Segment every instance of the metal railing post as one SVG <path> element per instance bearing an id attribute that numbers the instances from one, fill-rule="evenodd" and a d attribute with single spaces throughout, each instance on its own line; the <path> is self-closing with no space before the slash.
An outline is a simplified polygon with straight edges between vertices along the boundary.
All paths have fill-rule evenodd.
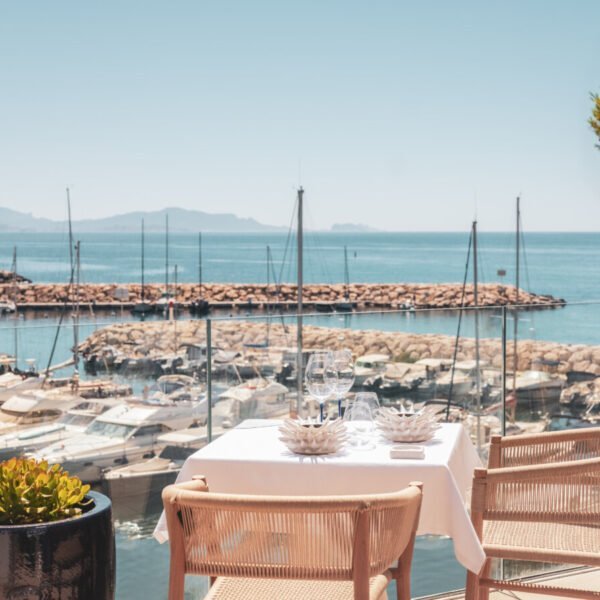
<path id="1" fill-rule="evenodd" d="M 210 318 L 206 318 L 206 355 L 207 375 L 206 373 L 207 383 L 207 439 L 209 443 L 212 441 L 212 323 Z"/>
<path id="2" fill-rule="evenodd" d="M 506 382 L 507 360 L 507 311 L 506 306 L 502 306 L 501 313 L 501 360 L 502 358 L 501 367 L 501 399 L 502 409 L 501 432 L 504 437 L 506 430 Z"/>

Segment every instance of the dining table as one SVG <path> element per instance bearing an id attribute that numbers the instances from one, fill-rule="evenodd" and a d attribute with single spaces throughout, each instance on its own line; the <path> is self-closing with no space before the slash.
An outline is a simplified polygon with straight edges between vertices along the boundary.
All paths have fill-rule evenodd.
<path id="1" fill-rule="evenodd" d="M 423 482 L 423 498 L 417 535 L 430 534 L 452 538 L 456 558 L 468 571 L 479 572 L 485 561 L 485 555 L 471 522 L 468 508 L 474 468 L 481 467 L 481 460 L 462 424 L 442 423 L 431 440 L 418 444 L 424 447 L 424 456 L 417 458 L 393 458 L 391 450 L 396 445 L 375 432 L 370 447 L 357 447 L 347 444 L 338 452 L 327 455 L 299 455 L 289 450 L 280 438 L 281 420 L 249 419 L 225 433 L 187 458 L 177 478 L 177 482 L 184 482 L 200 475 L 205 477 L 210 491 L 222 493 L 297 496 L 352 495 L 397 491 L 416 481 Z M 169 539 L 164 514 L 160 517 L 153 536 L 162 543 Z"/>

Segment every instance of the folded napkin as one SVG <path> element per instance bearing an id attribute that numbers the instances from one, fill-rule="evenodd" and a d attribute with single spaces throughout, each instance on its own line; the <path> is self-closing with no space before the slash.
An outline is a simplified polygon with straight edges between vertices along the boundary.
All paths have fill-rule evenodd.
<path id="1" fill-rule="evenodd" d="M 393 459 L 425 459 L 425 450 L 424 446 L 420 445 L 396 445 L 391 448 L 390 453 L 390 457 Z"/>

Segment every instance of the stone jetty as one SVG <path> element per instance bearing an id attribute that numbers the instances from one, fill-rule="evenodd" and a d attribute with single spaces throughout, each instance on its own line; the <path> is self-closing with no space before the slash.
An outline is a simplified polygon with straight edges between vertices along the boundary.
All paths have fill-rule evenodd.
<path id="1" fill-rule="evenodd" d="M 157 321 L 115 324 L 96 331 L 81 344 L 80 348 L 84 356 L 100 356 L 107 347 L 131 359 L 158 357 L 168 354 L 184 354 L 185 344 L 206 344 L 206 323 L 199 320 Z M 455 341 L 454 336 L 321 327 L 305 325 L 303 329 L 304 345 L 307 349 L 333 349 L 346 347 L 352 349 L 355 357 L 371 353 L 385 353 L 397 362 L 413 362 L 425 358 L 452 358 Z M 518 341 L 518 370 L 542 369 L 557 373 L 577 371 L 600 375 L 600 346 L 576 345 L 534 340 Z M 265 322 L 229 320 L 212 322 L 212 344 L 222 349 L 243 352 L 248 345 L 260 345 L 266 341 Z M 270 347 L 290 348 L 295 346 L 296 334 L 295 327 L 271 323 L 269 330 Z M 486 338 L 480 341 L 481 360 L 496 368 L 501 368 L 501 347 L 499 339 Z M 475 353 L 474 338 L 460 338 L 458 360 L 473 360 Z M 512 358 L 513 344 L 508 343 L 508 355 Z"/>
<path id="2" fill-rule="evenodd" d="M 417 308 L 455 308 L 461 306 L 463 289 L 460 284 L 357 284 L 349 285 L 349 299 L 358 309 L 371 308 L 403 308 L 410 306 Z M 202 286 L 202 297 L 217 307 L 239 307 L 272 305 L 291 306 L 297 302 L 297 287 L 291 284 L 273 285 L 268 287 L 264 284 L 222 284 L 212 283 Z M 24 308 L 52 309 L 76 301 L 74 290 L 63 284 L 17 284 L 16 295 L 13 284 L 0 284 L 0 299 L 15 299 L 17 306 Z M 87 284 L 79 286 L 79 300 L 80 304 L 106 308 L 130 307 L 141 300 L 141 286 L 137 284 Z M 312 284 L 304 287 L 303 300 L 309 309 L 317 303 L 331 303 L 344 300 L 345 288 L 342 284 Z M 480 306 L 500 306 L 514 303 L 518 300 L 515 286 L 495 284 L 480 284 L 478 301 Z M 530 306 L 553 307 L 564 305 L 566 301 L 547 295 L 534 294 L 520 290 L 518 296 L 519 304 Z M 172 285 L 170 292 L 174 294 L 177 302 L 185 306 L 195 300 L 200 292 L 199 286 L 191 284 L 179 284 L 176 291 Z M 153 302 L 159 299 L 165 287 L 157 284 L 147 284 L 145 288 L 145 302 Z M 465 306 L 473 305 L 473 286 L 467 286 L 465 290 Z"/>
<path id="3" fill-rule="evenodd" d="M 0 284 L 13 284 L 13 282 L 22 283 L 30 283 L 32 281 L 17 273 L 16 274 L 11 271 L 5 270 L 0 270 Z"/>

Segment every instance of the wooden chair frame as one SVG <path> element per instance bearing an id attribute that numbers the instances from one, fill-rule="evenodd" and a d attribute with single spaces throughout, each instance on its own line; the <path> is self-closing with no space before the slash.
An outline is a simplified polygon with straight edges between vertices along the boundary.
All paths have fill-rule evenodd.
<path id="1" fill-rule="evenodd" d="M 491 559 L 496 558 L 600 567 L 600 458 L 595 458 L 543 465 L 492 469 L 476 469 L 474 476 L 471 505 L 471 517 L 473 525 L 486 553 L 486 562 L 479 574 L 468 572 L 467 577 L 466 600 L 488 600 L 490 588 L 538 593 L 548 596 L 574 596 L 584 599 L 600 599 L 600 591 L 586 591 L 515 581 L 490 579 Z M 544 528 L 544 543 L 530 547 L 511 540 L 510 532 L 532 532 L 535 526 Z M 494 540 L 493 527 L 505 533 Z M 590 537 L 582 536 L 582 532 L 590 533 Z"/>
<path id="2" fill-rule="evenodd" d="M 357 496 L 251 496 L 210 493 L 205 479 L 200 477 L 190 482 L 168 486 L 162 492 L 170 543 L 170 567 L 169 600 L 183 600 L 185 574 L 199 574 L 211 577 L 211 585 L 217 582 L 216 588 L 228 578 L 259 579 L 273 584 L 273 598 L 277 597 L 277 580 L 328 581 L 352 581 L 353 600 L 366 600 L 383 597 L 388 582 L 392 577 L 396 580 L 398 600 L 410 600 L 410 572 L 422 497 L 422 484 L 417 482 L 400 492 Z M 269 563 L 262 558 L 267 555 L 260 540 L 265 531 L 260 519 L 266 519 L 285 524 L 287 518 L 302 518 L 306 515 L 318 515 L 330 535 L 320 537 L 327 543 L 315 542 L 312 548 L 296 548 L 296 564 Z M 345 550 L 350 548 L 351 560 L 340 568 L 320 569 L 311 552 L 336 554 L 336 545 L 343 542 Z M 236 517 L 243 519 L 250 515 L 260 515 L 250 528 L 246 520 L 244 532 L 250 529 L 249 552 L 240 560 L 242 544 L 228 542 L 237 525 Z M 403 515 L 400 531 L 379 530 L 389 514 Z M 372 597 L 370 587 L 374 577 L 379 577 L 379 584 Z M 201 541 L 194 528 L 194 524 L 203 532 Z M 230 525 L 226 534 L 219 530 L 224 524 Z M 307 535 L 296 528 L 294 534 Z M 389 567 L 397 561 L 397 568 Z"/>
<path id="3" fill-rule="evenodd" d="M 561 462 L 600 457 L 600 427 L 544 433 L 509 436 L 494 435 L 491 439 L 488 462 L 489 469 Z"/>

